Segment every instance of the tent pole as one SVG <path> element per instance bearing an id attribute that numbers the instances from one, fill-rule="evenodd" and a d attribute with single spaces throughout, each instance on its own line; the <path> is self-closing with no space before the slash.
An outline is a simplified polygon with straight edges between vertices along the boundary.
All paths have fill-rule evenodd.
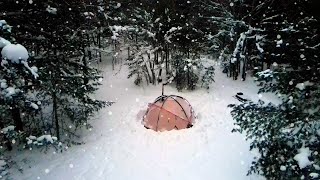
<path id="1" fill-rule="evenodd" d="M 168 82 L 164 83 L 162 83 L 162 97 L 164 94 L 164 86 L 168 84 Z"/>
<path id="2" fill-rule="evenodd" d="M 162 82 L 162 97 L 164 94 L 164 84 Z"/>

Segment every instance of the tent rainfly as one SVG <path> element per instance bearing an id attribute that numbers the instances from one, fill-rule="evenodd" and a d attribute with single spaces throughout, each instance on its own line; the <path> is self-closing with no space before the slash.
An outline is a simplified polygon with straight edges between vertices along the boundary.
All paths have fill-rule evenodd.
<path id="1" fill-rule="evenodd" d="M 166 96 L 168 95 L 162 95 L 155 100 L 154 103 L 150 103 L 147 111 L 144 117 L 142 122 L 147 129 L 151 129 L 155 131 L 169 131 L 174 129 L 178 130 L 187 128 L 192 127 L 194 122 L 195 118 L 194 112 L 190 104 L 187 100 L 180 96 L 172 95 Z"/>

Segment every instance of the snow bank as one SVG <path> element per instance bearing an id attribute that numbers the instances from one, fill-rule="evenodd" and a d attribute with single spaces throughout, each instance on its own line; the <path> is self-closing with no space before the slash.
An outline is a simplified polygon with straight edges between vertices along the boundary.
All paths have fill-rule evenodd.
<path id="1" fill-rule="evenodd" d="M 29 57 L 27 49 L 23 46 L 19 44 L 8 44 L 2 49 L 1 53 L 2 57 L 6 59 L 11 61 L 13 63 L 21 63 L 21 61 L 26 61 Z"/>

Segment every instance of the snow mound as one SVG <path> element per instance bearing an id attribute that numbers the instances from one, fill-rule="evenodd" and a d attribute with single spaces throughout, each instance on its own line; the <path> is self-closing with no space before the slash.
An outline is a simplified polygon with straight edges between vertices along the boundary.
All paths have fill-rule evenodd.
<path id="1" fill-rule="evenodd" d="M 11 61 L 13 63 L 21 63 L 21 61 L 26 61 L 29 57 L 27 49 L 23 46 L 19 44 L 8 44 L 2 49 L 1 53 L 2 57 L 6 58 L 6 59 Z"/>

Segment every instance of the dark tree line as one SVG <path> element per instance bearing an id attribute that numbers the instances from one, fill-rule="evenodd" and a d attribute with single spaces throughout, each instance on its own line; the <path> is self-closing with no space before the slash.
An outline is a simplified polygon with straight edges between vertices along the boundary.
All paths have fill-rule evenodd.
<path id="1" fill-rule="evenodd" d="M 261 154 L 253 162 L 249 173 L 259 173 L 263 175 L 268 179 L 318 179 L 320 171 L 319 166 L 320 161 L 319 152 L 320 128 L 319 115 L 319 47 L 320 43 L 319 32 L 319 17 L 314 14 L 315 1 L 294 1 L 283 0 L 279 1 L 265 1 L 262 3 L 255 1 L 250 1 L 256 9 L 249 19 L 245 19 L 252 28 L 252 31 L 247 31 L 247 42 L 245 46 L 249 51 L 244 58 L 250 58 L 255 65 L 256 78 L 261 88 L 258 93 L 272 92 L 281 99 L 281 103 L 277 105 L 270 103 L 266 105 L 263 101 L 255 102 L 249 101 L 243 104 L 237 105 L 231 105 L 232 109 L 231 113 L 235 120 L 237 127 L 233 131 L 242 132 L 246 132 L 247 138 L 252 140 L 250 148 L 257 150 Z M 263 51 L 252 51 L 255 45 L 263 49 Z M 258 34 L 260 39 L 249 39 L 254 34 Z"/>
<path id="2" fill-rule="evenodd" d="M 0 98 L 0 125 L 2 129 L 1 138 L 1 146 L 8 150 L 14 148 L 50 145 L 60 149 L 62 141 L 66 145 L 77 144 L 78 130 L 82 128 L 90 128 L 90 120 L 94 113 L 112 103 L 94 99 L 92 95 L 98 88 L 103 77 L 100 75 L 100 71 L 91 65 L 101 61 L 102 47 L 109 45 L 104 43 L 111 33 L 108 27 L 107 11 L 108 3 L 104 1 L 89 0 L 79 1 L 44 1 L 40 0 L 22 1 L 5 0 L 0 2 L 0 37 L 8 41 L 12 44 L 21 44 L 28 50 L 29 58 L 15 62 L 2 54 L 0 70 L 1 93 Z M 1 46 L 0 51 L 7 47 Z M 12 92 L 10 97 L 7 92 Z"/>

